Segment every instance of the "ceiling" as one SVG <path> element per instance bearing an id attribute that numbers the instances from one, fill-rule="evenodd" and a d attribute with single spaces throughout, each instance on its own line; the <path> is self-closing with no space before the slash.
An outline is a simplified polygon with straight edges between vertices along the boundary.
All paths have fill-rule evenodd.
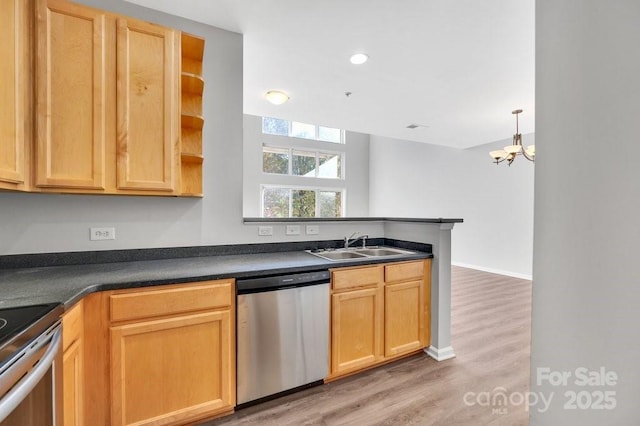
<path id="1" fill-rule="evenodd" d="M 244 113 L 277 117 L 388 137 L 462 148 L 466 148 L 509 138 L 515 129 L 515 121 L 511 113 L 516 107 L 525 110 L 520 116 L 520 133 L 534 132 L 534 0 L 318 0 L 127 0 L 137 4 L 244 34 Z M 270 105 L 262 96 L 270 89 L 283 90 L 291 96 L 290 102 L 279 106 Z M 371 57 L 367 63 L 357 66 L 349 62 L 350 54 L 362 51 Z M 412 130 L 405 128 L 410 124 L 425 125 Z"/>

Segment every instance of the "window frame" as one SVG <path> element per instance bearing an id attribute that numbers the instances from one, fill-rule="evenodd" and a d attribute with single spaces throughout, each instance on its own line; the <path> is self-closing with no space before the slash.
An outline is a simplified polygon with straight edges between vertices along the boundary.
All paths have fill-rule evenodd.
<path id="1" fill-rule="evenodd" d="M 263 135 L 267 135 L 281 137 L 286 137 L 305 140 L 311 140 L 319 142 L 328 143 L 335 145 L 341 145 L 346 144 L 346 131 L 343 129 L 334 128 L 332 127 L 299 122 L 291 120 L 281 119 L 274 117 L 269 117 L 261 116 L 261 131 Z M 264 133 L 264 119 L 270 119 L 277 120 L 286 121 L 288 126 L 287 135 L 283 135 L 271 133 Z M 306 138 L 292 135 L 292 128 L 294 123 L 302 124 L 310 126 L 314 126 L 314 138 Z M 339 130 L 340 134 L 340 141 L 338 142 L 329 141 L 325 139 L 319 139 L 320 131 L 320 127 Z"/>
<path id="2" fill-rule="evenodd" d="M 271 176 L 284 176 L 298 178 L 298 177 L 308 179 L 329 179 L 337 181 L 345 181 L 345 174 L 346 152 L 342 151 L 319 149 L 300 146 L 280 146 L 263 142 L 261 151 L 263 160 L 264 156 L 265 148 L 275 150 L 284 151 L 288 151 L 288 167 L 287 174 L 268 172 L 264 171 L 264 159 L 262 165 L 262 173 Z M 294 151 L 306 152 L 315 154 L 315 175 L 313 176 L 299 175 L 293 174 L 293 159 Z M 340 177 L 327 177 L 319 176 L 320 170 L 320 154 L 336 155 L 340 156 Z"/>
<path id="3" fill-rule="evenodd" d="M 264 190 L 268 188 L 271 189 L 286 189 L 290 191 L 289 196 L 289 206 L 288 210 L 289 214 L 288 218 L 293 218 L 303 220 L 308 219 L 337 218 L 337 217 L 341 218 L 345 217 L 346 209 L 346 193 L 347 191 L 345 187 L 336 188 L 332 187 L 304 186 L 298 185 L 276 184 L 260 184 L 260 217 L 265 218 L 264 211 Z M 291 196 L 291 192 L 296 190 L 311 191 L 315 191 L 315 216 L 311 218 L 307 217 L 303 217 L 291 216 L 293 209 L 293 197 Z M 341 193 L 341 216 L 320 216 L 319 192 L 330 192 Z"/>

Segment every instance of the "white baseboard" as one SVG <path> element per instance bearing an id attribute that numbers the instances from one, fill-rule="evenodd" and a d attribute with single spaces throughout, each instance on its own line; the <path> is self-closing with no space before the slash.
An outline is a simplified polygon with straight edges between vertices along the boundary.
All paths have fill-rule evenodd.
<path id="1" fill-rule="evenodd" d="M 456 357 L 452 347 L 450 346 L 441 349 L 430 346 L 424 350 L 427 355 L 438 361 L 442 361 Z"/>
<path id="2" fill-rule="evenodd" d="M 501 275 L 528 280 L 532 281 L 532 275 L 528 274 L 524 274 L 508 271 L 501 270 L 492 268 L 489 268 L 481 266 L 452 261 L 451 264 L 455 266 L 478 270 L 482 271 Z"/>

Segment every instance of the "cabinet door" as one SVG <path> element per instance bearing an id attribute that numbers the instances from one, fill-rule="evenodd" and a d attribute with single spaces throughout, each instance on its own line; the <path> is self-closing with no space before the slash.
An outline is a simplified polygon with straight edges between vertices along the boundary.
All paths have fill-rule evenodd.
<path id="1" fill-rule="evenodd" d="M 422 348 L 422 338 L 424 318 L 424 303 L 423 280 L 389 285 L 385 285 L 385 357 L 392 357 L 414 351 Z"/>
<path id="2" fill-rule="evenodd" d="M 64 426 L 79 426 L 83 424 L 83 394 L 84 384 L 83 373 L 84 369 L 83 364 L 83 341 L 80 339 L 71 344 L 64 352 L 63 357 L 63 412 Z"/>
<path id="3" fill-rule="evenodd" d="M 105 151 L 107 143 L 107 93 L 113 86 L 113 70 L 108 69 L 107 43 L 113 33 L 113 25 L 108 25 L 109 18 L 102 12 L 61 0 L 37 0 L 37 20 L 36 95 L 37 102 L 36 123 L 36 185 L 42 187 L 92 189 L 105 189 Z"/>
<path id="4" fill-rule="evenodd" d="M 0 188 L 9 189 L 17 189 L 25 183 L 27 154 L 25 150 L 28 146 L 30 135 L 26 124 L 28 103 L 28 77 L 31 73 L 28 64 L 28 43 L 29 27 L 27 18 L 29 2 L 22 0 L 0 0 L 0 67 L 0 81 L 2 85 L 0 92 Z"/>
<path id="5" fill-rule="evenodd" d="M 178 99 L 180 83 L 179 79 L 179 33 L 174 30 L 131 19 L 119 18 L 117 25 L 117 189 L 173 192 L 177 190 L 178 175 L 179 109 Z"/>
<path id="6" fill-rule="evenodd" d="M 182 424 L 226 409 L 231 410 L 235 402 L 234 364 L 231 310 L 224 310 L 167 318 L 111 327 L 112 425 Z"/>
<path id="7" fill-rule="evenodd" d="M 382 303 L 383 293 L 381 287 L 370 288 L 340 293 L 332 295 L 331 340 L 331 374 L 336 375 L 352 371 L 372 365 L 382 359 L 382 324 L 383 318 Z"/>
<path id="8" fill-rule="evenodd" d="M 79 426 L 84 424 L 83 414 L 84 412 L 84 301 L 80 301 L 64 314 L 62 320 L 62 340 L 63 354 L 62 379 L 63 421 L 65 426 Z"/>

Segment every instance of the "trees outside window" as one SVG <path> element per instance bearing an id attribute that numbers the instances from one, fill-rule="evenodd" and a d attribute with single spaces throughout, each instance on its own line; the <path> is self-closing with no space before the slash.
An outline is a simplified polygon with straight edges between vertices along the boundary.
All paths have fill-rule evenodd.
<path id="1" fill-rule="evenodd" d="M 262 211 L 263 217 L 277 218 L 296 217 L 304 218 L 325 217 L 342 217 L 342 210 L 343 190 L 327 190 L 300 188 L 293 188 L 273 186 L 262 186 Z"/>

